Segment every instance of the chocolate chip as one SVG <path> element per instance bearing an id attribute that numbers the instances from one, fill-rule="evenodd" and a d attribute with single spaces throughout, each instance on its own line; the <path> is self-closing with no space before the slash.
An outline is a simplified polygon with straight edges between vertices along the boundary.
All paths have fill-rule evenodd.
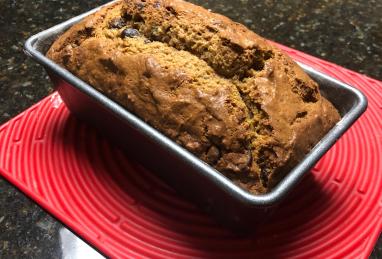
<path id="1" fill-rule="evenodd" d="M 123 14 L 123 18 L 128 21 L 132 19 L 132 15 L 129 13 L 127 12 Z"/>
<path id="2" fill-rule="evenodd" d="M 133 21 L 136 22 L 144 22 L 144 21 L 143 17 L 139 14 L 135 14 L 133 17 Z"/>
<path id="3" fill-rule="evenodd" d="M 132 38 L 137 37 L 140 35 L 139 31 L 135 29 L 129 28 L 125 29 L 124 29 L 121 34 L 121 35 L 123 38 L 128 37 Z"/>
<path id="4" fill-rule="evenodd" d="M 121 29 L 122 28 L 125 26 L 126 26 L 126 21 L 125 23 L 124 19 L 120 18 L 115 18 L 111 20 L 109 24 L 109 28 Z"/>
<path id="5" fill-rule="evenodd" d="M 167 11 L 174 15 L 177 15 L 177 12 L 173 6 L 167 6 L 166 9 Z"/>
<path id="6" fill-rule="evenodd" d="M 209 163 L 214 164 L 218 161 L 221 155 L 220 150 L 215 146 L 211 146 L 208 151 L 206 155 L 207 155 L 207 159 Z"/>
<path id="7" fill-rule="evenodd" d="M 214 33 L 218 32 L 217 28 L 215 28 L 211 26 L 207 25 L 206 27 L 209 32 Z"/>
<path id="8" fill-rule="evenodd" d="M 144 71 L 143 74 L 143 76 L 147 78 L 151 78 L 152 75 L 151 75 L 150 71 Z"/>

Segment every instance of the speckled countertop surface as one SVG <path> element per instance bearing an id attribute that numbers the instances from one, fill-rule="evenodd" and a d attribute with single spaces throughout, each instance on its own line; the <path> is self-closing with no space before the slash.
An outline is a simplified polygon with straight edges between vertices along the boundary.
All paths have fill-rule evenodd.
<path id="1" fill-rule="evenodd" d="M 367 75 L 382 80 L 382 1 L 376 0 L 367 1 L 339 0 L 311 0 L 305 1 L 283 0 L 192 0 L 195 2 L 245 24 L 264 37 L 322 58 Z M 51 90 L 49 81 L 42 68 L 26 57 L 21 50 L 26 37 L 108 1 L 38 0 L 33 1 L 19 0 L 0 0 L 0 123 L 4 122 L 47 95 Z M 64 227 L 4 180 L 0 178 L 0 258 L 61 258 L 69 254 L 70 248 L 62 248 L 62 235 L 67 232 Z M 381 237 L 370 258 L 382 258 L 382 242 Z"/>

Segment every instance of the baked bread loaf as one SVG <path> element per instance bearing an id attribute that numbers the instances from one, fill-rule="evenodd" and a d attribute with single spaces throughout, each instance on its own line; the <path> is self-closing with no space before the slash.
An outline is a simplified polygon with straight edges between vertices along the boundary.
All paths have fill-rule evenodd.
<path id="1" fill-rule="evenodd" d="M 280 180 L 334 125 L 340 118 L 336 109 L 320 94 L 318 85 L 288 56 L 243 25 L 236 23 L 225 17 L 181 0 L 121 0 L 103 8 L 72 27 L 55 41 L 47 53 L 48 57 L 126 108 L 231 179 L 240 186 L 255 194 L 265 193 L 273 188 Z"/>

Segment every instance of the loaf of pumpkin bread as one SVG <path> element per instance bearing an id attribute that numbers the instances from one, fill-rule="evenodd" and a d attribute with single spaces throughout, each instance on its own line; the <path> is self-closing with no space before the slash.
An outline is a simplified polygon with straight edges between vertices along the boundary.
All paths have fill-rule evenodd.
<path id="1" fill-rule="evenodd" d="M 336 109 L 320 93 L 318 85 L 288 56 L 243 25 L 236 23 L 225 17 L 181 0 L 121 0 L 105 7 L 76 24 L 56 40 L 48 51 L 47 56 L 154 127 L 216 169 L 237 184 L 254 194 L 266 193 L 272 189 L 336 123 L 340 118 Z"/>

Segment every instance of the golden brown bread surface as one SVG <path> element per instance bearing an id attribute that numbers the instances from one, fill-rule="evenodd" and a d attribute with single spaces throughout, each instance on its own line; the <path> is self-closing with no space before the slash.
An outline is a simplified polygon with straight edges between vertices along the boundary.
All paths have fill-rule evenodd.
<path id="1" fill-rule="evenodd" d="M 318 85 L 313 81 L 285 54 L 245 27 L 222 16 L 181 0 L 125 0 L 105 7 L 68 30 L 51 46 L 47 56 L 114 100 L 230 178 L 237 184 L 255 194 L 268 192 L 327 132 L 341 118 L 335 108 L 320 95 Z"/>

